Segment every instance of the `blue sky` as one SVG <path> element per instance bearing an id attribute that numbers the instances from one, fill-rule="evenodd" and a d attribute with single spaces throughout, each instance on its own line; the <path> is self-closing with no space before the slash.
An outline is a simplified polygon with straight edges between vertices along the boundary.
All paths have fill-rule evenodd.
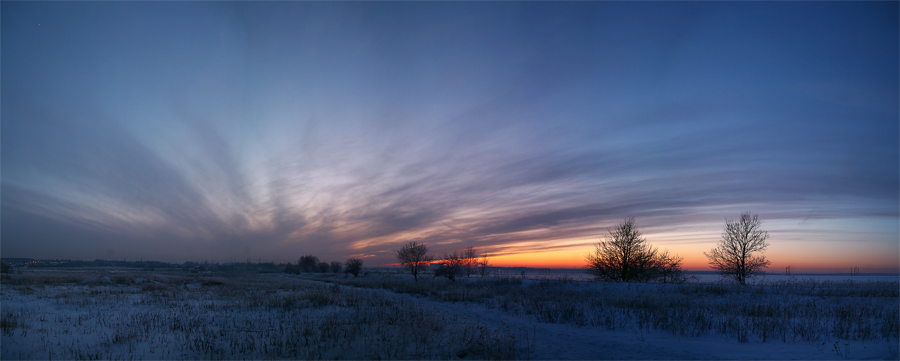
<path id="1" fill-rule="evenodd" d="M 768 254 L 774 266 L 841 269 L 852 266 L 897 271 L 900 263 L 900 190 L 898 4 L 894 2 L 550 2 L 373 2 L 2 2 L 2 184 L 0 223 L 3 256 L 37 258 L 292 261 L 309 252 L 326 260 L 365 257 L 367 264 L 390 263 L 399 244 L 419 240 L 439 254 L 474 246 L 504 262 L 581 265 L 585 253 L 616 223 L 633 216 L 650 243 L 684 256 L 688 264 L 703 268 L 703 252 L 715 246 L 725 221 L 747 210 L 759 215 L 771 236 Z"/>

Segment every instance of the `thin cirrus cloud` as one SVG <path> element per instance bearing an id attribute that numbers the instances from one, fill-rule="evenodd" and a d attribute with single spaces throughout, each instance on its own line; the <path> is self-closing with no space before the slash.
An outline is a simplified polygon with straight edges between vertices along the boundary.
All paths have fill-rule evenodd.
<path id="1" fill-rule="evenodd" d="M 410 240 L 428 243 L 439 254 L 472 245 L 497 256 L 564 251 L 583 253 L 616 222 L 634 216 L 653 242 L 694 259 L 718 237 L 723 219 L 751 209 L 772 226 L 773 258 L 779 257 L 777 242 L 830 244 L 865 234 L 872 254 L 897 249 L 898 149 L 897 19 L 895 3 L 746 4 L 532 3 L 359 3 L 3 3 L 2 62 L 2 245 L 4 255 L 49 258 L 129 258 L 291 261 L 308 252 L 329 260 L 361 255 L 381 264 L 392 262 L 393 249 Z M 831 221 L 830 233 L 807 227 Z M 896 260 L 876 266 L 897 268 Z"/>

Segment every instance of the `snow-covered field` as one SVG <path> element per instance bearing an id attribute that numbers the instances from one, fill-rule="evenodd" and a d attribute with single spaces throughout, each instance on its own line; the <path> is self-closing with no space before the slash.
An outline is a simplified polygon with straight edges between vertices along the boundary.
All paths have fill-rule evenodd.
<path id="1" fill-rule="evenodd" d="M 720 282 L 677 285 L 525 280 L 513 278 L 468 279 L 459 283 L 425 277 L 417 282 L 408 277 L 374 274 L 354 279 L 341 276 L 263 274 L 259 275 L 225 275 L 139 272 L 61 273 L 46 272 L 15 275 L 0 285 L 0 359 L 318 359 L 845 359 L 900 359 L 900 288 L 896 279 L 867 281 L 786 279 L 745 287 Z"/>
<path id="2" fill-rule="evenodd" d="M 860 282 L 869 281 L 900 281 L 900 275 L 896 274 L 866 274 L 852 275 L 848 273 L 842 274 L 830 274 L 798 273 L 790 275 L 769 273 L 748 279 L 751 284 L 762 284 L 783 281 L 801 281 L 806 280 L 829 281 L 856 281 Z M 592 280 L 592 276 L 579 269 L 528 269 L 524 271 L 524 275 L 519 272 L 506 271 L 501 275 L 521 277 L 528 279 L 564 279 L 580 281 L 588 281 Z M 724 280 L 721 276 L 712 272 L 696 272 L 688 271 L 684 273 L 688 279 L 694 282 L 716 282 Z"/>
<path id="3" fill-rule="evenodd" d="M 423 358 L 442 359 L 470 355 L 475 358 L 515 358 L 517 349 L 515 336 L 501 330 L 491 329 L 471 320 L 448 314 L 382 291 L 330 285 L 277 275 L 238 277 L 217 277 L 198 275 L 139 275 L 143 278 L 120 275 L 110 278 L 90 278 L 90 282 L 71 283 L 54 281 L 45 275 L 35 281 L 22 277 L 2 285 L 2 359 L 293 359 L 370 359 Z"/>

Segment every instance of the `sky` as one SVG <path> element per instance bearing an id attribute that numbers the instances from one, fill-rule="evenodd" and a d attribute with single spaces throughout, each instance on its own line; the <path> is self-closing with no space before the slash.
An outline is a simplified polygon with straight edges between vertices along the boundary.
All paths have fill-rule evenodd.
<path id="1" fill-rule="evenodd" d="M 473 246 L 499 266 L 583 267 L 585 257 L 613 226 L 632 216 L 649 244 L 683 257 L 686 269 L 709 270 L 704 254 L 717 245 L 726 221 L 752 211 L 769 234 L 770 272 L 832 271 L 900 272 L 900 15 L 895 2 L 4 2 L 0 3 L 0 155 L 0 251 L 3 257 L 185 261 L 294 261 L 309 253 L 327 261 L 360 256 L 368 267 L 395 263 L 396 250 L 409 241 L 425 243 L 436 256 Z"/>

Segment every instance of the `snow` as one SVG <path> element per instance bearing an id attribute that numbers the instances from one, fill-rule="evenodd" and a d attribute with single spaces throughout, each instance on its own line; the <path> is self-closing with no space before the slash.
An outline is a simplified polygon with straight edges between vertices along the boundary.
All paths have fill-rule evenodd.
<path id="1" fill-rule="evenodd" d="M 753 277 L 748 280 L 750 284 L 760 284 L 785 281 L 802 281 L 806 280 L 825 281 L 848 281 L 865 282 L 880 281 L 895 282 L 900 280 L 900 274 L 866 274 L 852 275 L 848 273 L 842 274 L 796 273 L 790 275 L 771 273 L 767 273 Z M 529 269 L 524 271 L 524 276 L 519 272 L 507 272 L 502 276 L 512 276 L 523 277 L 527 279 L 539 280 L 543 279 L 550 280 L 567 279 L 577 281 L 587 281 L 592 280 L 592 276 L 579 269 Z M 691 282 L 717 282 L 725 280 L 723 277 L 713 272 L 704 272 L 688 271 L 684 273 Z"/>
<path id="2" fill-rule="evenodd" d="M 709 335 L 697 337 L 680 337 L 661 332 L 633 329 L 628 331 L 608 330 L 602 327 L 597 327 L 537 322 L 526 316 L 516 316 L 494 309 L 471 303 L 443 303 L 438 306 L 461 317 L 467 316 L 495 327 L 508 327 L 530 342 L 530 359 L 541 360 L 639 359 L 650 360 L 684 360 L 745 359 L 768 360 L 831 360 L 843 357 L 834 352 L 835 344 L 831 342 L 814 344 L 798 342 L 786 343 L 779 341 L 760 343 L 743 343 L 717 335 Z M 840 341 L 838 346 L 852 359 L 883 360 L 898 360 L 897 339 L 888 341 Z"/>
<path id="3" fill-rule="evenodd" d="M 564 359 L 845 359 L 900 360 L 898 338 L 849 340 L 827 337 L 811 341 L 750 338 L 747 342 L 713 332 L 693 337 L 655 330 L 630 321 L 614 331 L 602 326 L 541 322 L 537 315 L 505 310 L 488 302 L 446 302 L 433 297 L 327 284 L 278 275 L 256 275 L 249 279 L 203 278 L 182 279 L 180 275 L 143 275 L 131 284 L 113 284 L 97 278 L 95 282 L 54 284 L 1 284 L 0 296 L 4 327 L 0 336 L 0 359 L 107 358 L 161 359 L 314 358 L 479 358 Z M 650 294 L 665 292 L 673 285 L 645 284 L 581 284 L 577 286 L 614 292 L 643 292 Z M 782 296 L 777 293 L 760 297 L 795 297 L 826 302 L 822 295 Z M 419 316 L 418 322 L 405 323 L 395 315 Z M 309 344 L 290 344 L 300 339 L 315 341 Z M 504 353 L 507 346 L 513 345 L 515 354 Z M 281 347 L 277 353 L 268 347 Z M 538 281 L 525 281 L 524 286 Z"/>

